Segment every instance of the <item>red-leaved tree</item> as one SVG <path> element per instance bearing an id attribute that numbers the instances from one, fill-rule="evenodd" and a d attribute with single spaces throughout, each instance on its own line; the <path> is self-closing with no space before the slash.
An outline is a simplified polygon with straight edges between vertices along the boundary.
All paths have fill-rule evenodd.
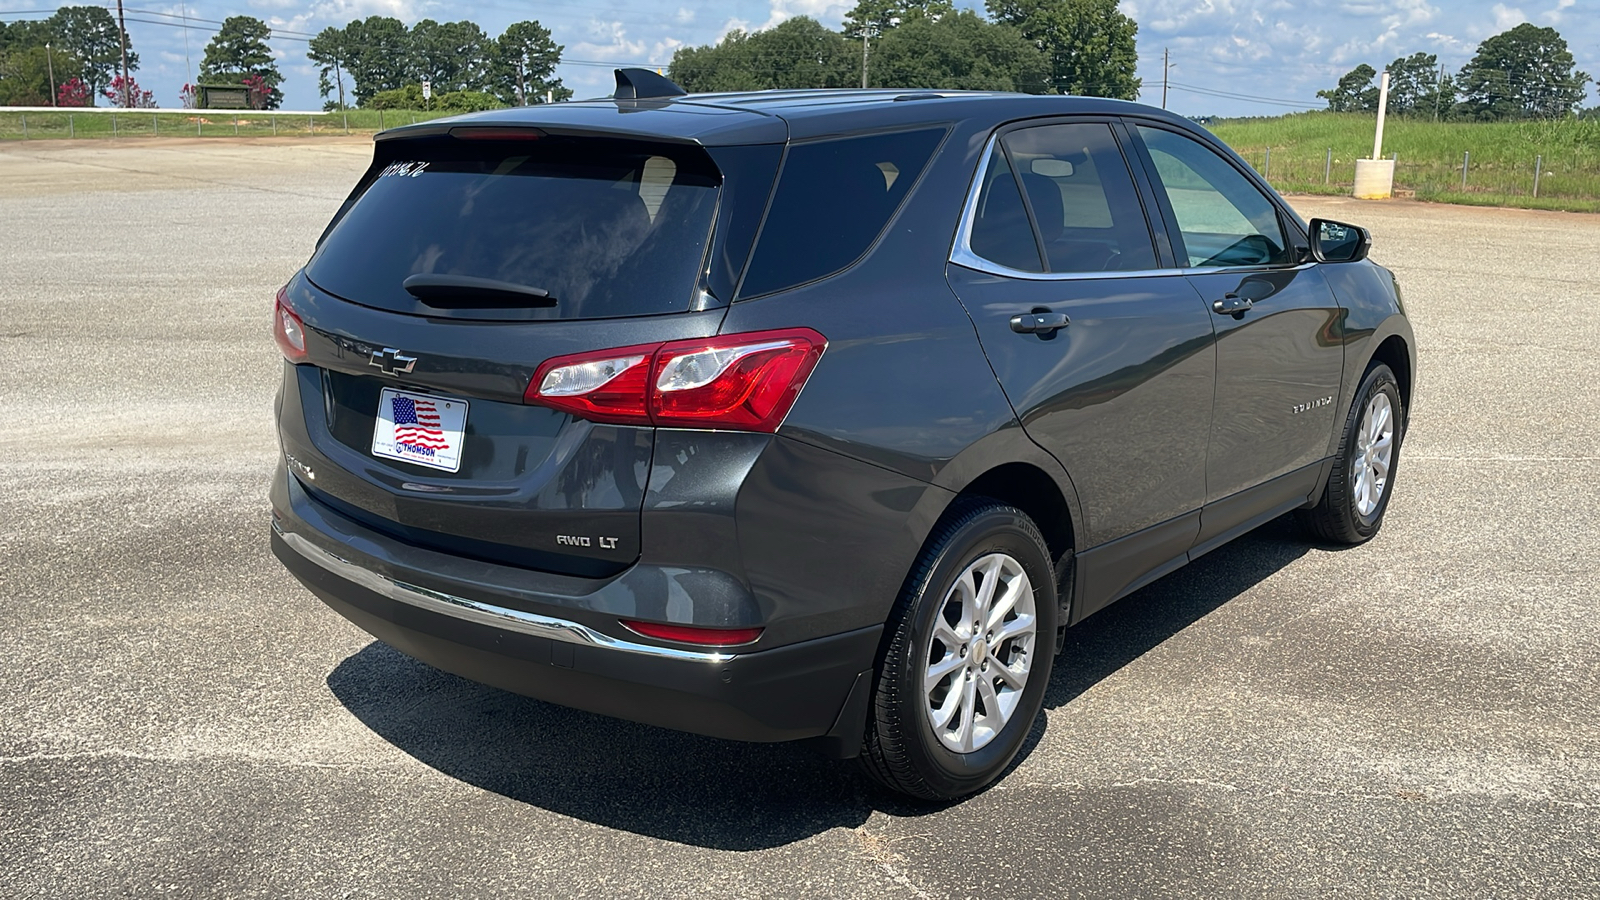
<path id="1" fill-rule="evenodd" d="M 199 95 L 197 85 L 185 83 L 180 92 L 180 98 L 183 108 L 188 109 L 193 109 L 198 107 L 199 103 Z"/>
<path id="2" fill-rule="evenodd" d="M 90 88 L 81 79 L 74 77 L 58 86 L 57 97 L 57 105 L 61 107 L 85 107 L 90 105 Z"/>
<path id="3" fill-rule="evenodd" d="M 241 83 L 248 89 L 249 104 L 251 108 L 259 110 L 266 108 L 271 95 L 271 87 L 267 85 L 263 75 L 249 75 L 241 79 Z"/>
<path id="4" fill-rule="evenodd" d="M 128 108 L 157 108 L 152 91 L 142 90 L 136 81 L 130 76 L 126 81 L 119 75 L 111 81 L 110 86 L 102 93 L 118 106 Z"/>

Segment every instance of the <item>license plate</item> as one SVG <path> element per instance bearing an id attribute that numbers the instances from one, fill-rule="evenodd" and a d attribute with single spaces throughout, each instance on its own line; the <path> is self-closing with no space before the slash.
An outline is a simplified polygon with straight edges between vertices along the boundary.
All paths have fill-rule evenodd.
<path id="1" fill-rule="evenodd" d="M 378 405 L 372 448 L 373 455 L 451 472 L 459 471 L 468 403 L 463 400 L 383 388 Z"/>

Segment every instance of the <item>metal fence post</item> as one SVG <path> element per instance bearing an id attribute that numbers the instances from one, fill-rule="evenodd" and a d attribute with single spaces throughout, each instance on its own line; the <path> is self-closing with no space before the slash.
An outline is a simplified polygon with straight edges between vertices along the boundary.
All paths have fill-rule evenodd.
<path id="1" fill-rule="evenodd" d="M 1470 160 L 1470 151 L 1464 151 L 1461 186 L 1463 192 L 1467 187 L 1468 171 Z"/>
<path id="2" fill-rule="evenodd" d="M 202 136 L 202 129 L 203 117 L 197 115 L 196 119 L 197 137 Z"/>
<path id="3" fill-rule="evenodd" d="M 24 141 L 28 139 L 28 133 L 27 129 L 26 116 L 25 114 L 21 114 L 22 129 Z"/>
<path id="4" fill-rule="evenodd" d="M 69 138 L 75 138 L 74 116 L 69 113 Z"/>
<path id="5" fill-rule="evenodd" d="M 1331 183 L 1331 173 L 1332 151 L 1330 146 L 1327 150 L 1325 164 L 1325 175 L 1324 182 L 1326 186 Z"/>
<path id="6" fill-rule="evenodd" d="M 308 115 L 308 132 L 314 136 L 314 122 L 311 116 Z"/>
<path id="7" fill-rule="evenodd" d="M 1533 190 L 1532 197 L 1538 198 L 1540 180 L 1542 173 L 1542 155 L 1536 155 L 1536 165 L 1533 184 Z"/>
<path id="8" fill-rule="evenodd" d="M 237 137 L 238 133 L 239 123 L 239 118 L 238 114 L 235 114 L 233 123 L 234 129 L 234 133 Z"/>
<path id="9" fill-rule="evenodd" d="M 277 116 L 275 112 L 271 117 L 271 122 L 274 136 L 278 135 L 277 134 L 277 127 L 276 122 Z"/>
<path id="10" fill-rule="evenodd" d="M 1264 164 L 1263 178 L 1270 178 L 1270 147 L 1265 149 Z"/>
<path id="11" fill-rule="evenodd" d="M 116 118 L 113 112 L 110 117 L 113 128 L 113 137 L 116 137 L 118 133 L 117 124 Z"/>
<path id="12" fill-rule="evenodd" d="M 344 130 L 346 134 L 349 134 L 348 113 L 347 109 L 343 113 L 343 118 Z"/>
<path id="13" fill-rule="evenodd" d="M 380 106 L 379 113 L 380 111 L 380 131 L 386 130 L 384 111 Z"/>
<path id="14" fill-rule="evenodd" d="M 152 113 L 152 130 L 153 134 L 158 135 L 159 131 L 158 118 L 157 114 Z"/>

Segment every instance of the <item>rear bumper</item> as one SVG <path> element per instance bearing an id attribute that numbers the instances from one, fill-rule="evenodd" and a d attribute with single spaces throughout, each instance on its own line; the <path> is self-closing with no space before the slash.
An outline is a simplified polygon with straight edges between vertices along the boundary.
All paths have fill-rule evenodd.
<path id="1" fill-rule="evenodd" d="M 752 652 L 715 652 L 632 639 L 612 615 L 594 615 L 595 595 L 626 577 L 597 581 L 588 595 L 562 578 L 561 589 L 541 596 L 537 572 L 519 589 L 495 591 L 495 581 L 516 577 L 516 570 L 478 562 L 471 579 L 427 565 L 438 554 L 405 545 L 364 529 L 311 501 L 283 471 L 274 482 L 273 552 L 295 577 L 329 606 L 378 639 L 430 665 L 476 681 L 554 703 L 639 722 L 723 738 L 765 742 L 814 738 L 829 755 L 852 756 L 858 749 L 881 625 Z"/>

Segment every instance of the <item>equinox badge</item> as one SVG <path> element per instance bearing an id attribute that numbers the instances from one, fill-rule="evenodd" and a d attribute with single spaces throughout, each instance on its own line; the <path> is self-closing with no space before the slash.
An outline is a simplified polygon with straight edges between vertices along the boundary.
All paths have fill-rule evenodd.
<path id="1" fill-rule="evenodd" d="M 416 358 L 401 354 L 398 350 L 391 348 L 385 348 L 381 350 L 372 350 L 370 357 L 370 365 L 378 368 L 386 374 L 394 375 L 410 373 L 417 362 Z"/>

